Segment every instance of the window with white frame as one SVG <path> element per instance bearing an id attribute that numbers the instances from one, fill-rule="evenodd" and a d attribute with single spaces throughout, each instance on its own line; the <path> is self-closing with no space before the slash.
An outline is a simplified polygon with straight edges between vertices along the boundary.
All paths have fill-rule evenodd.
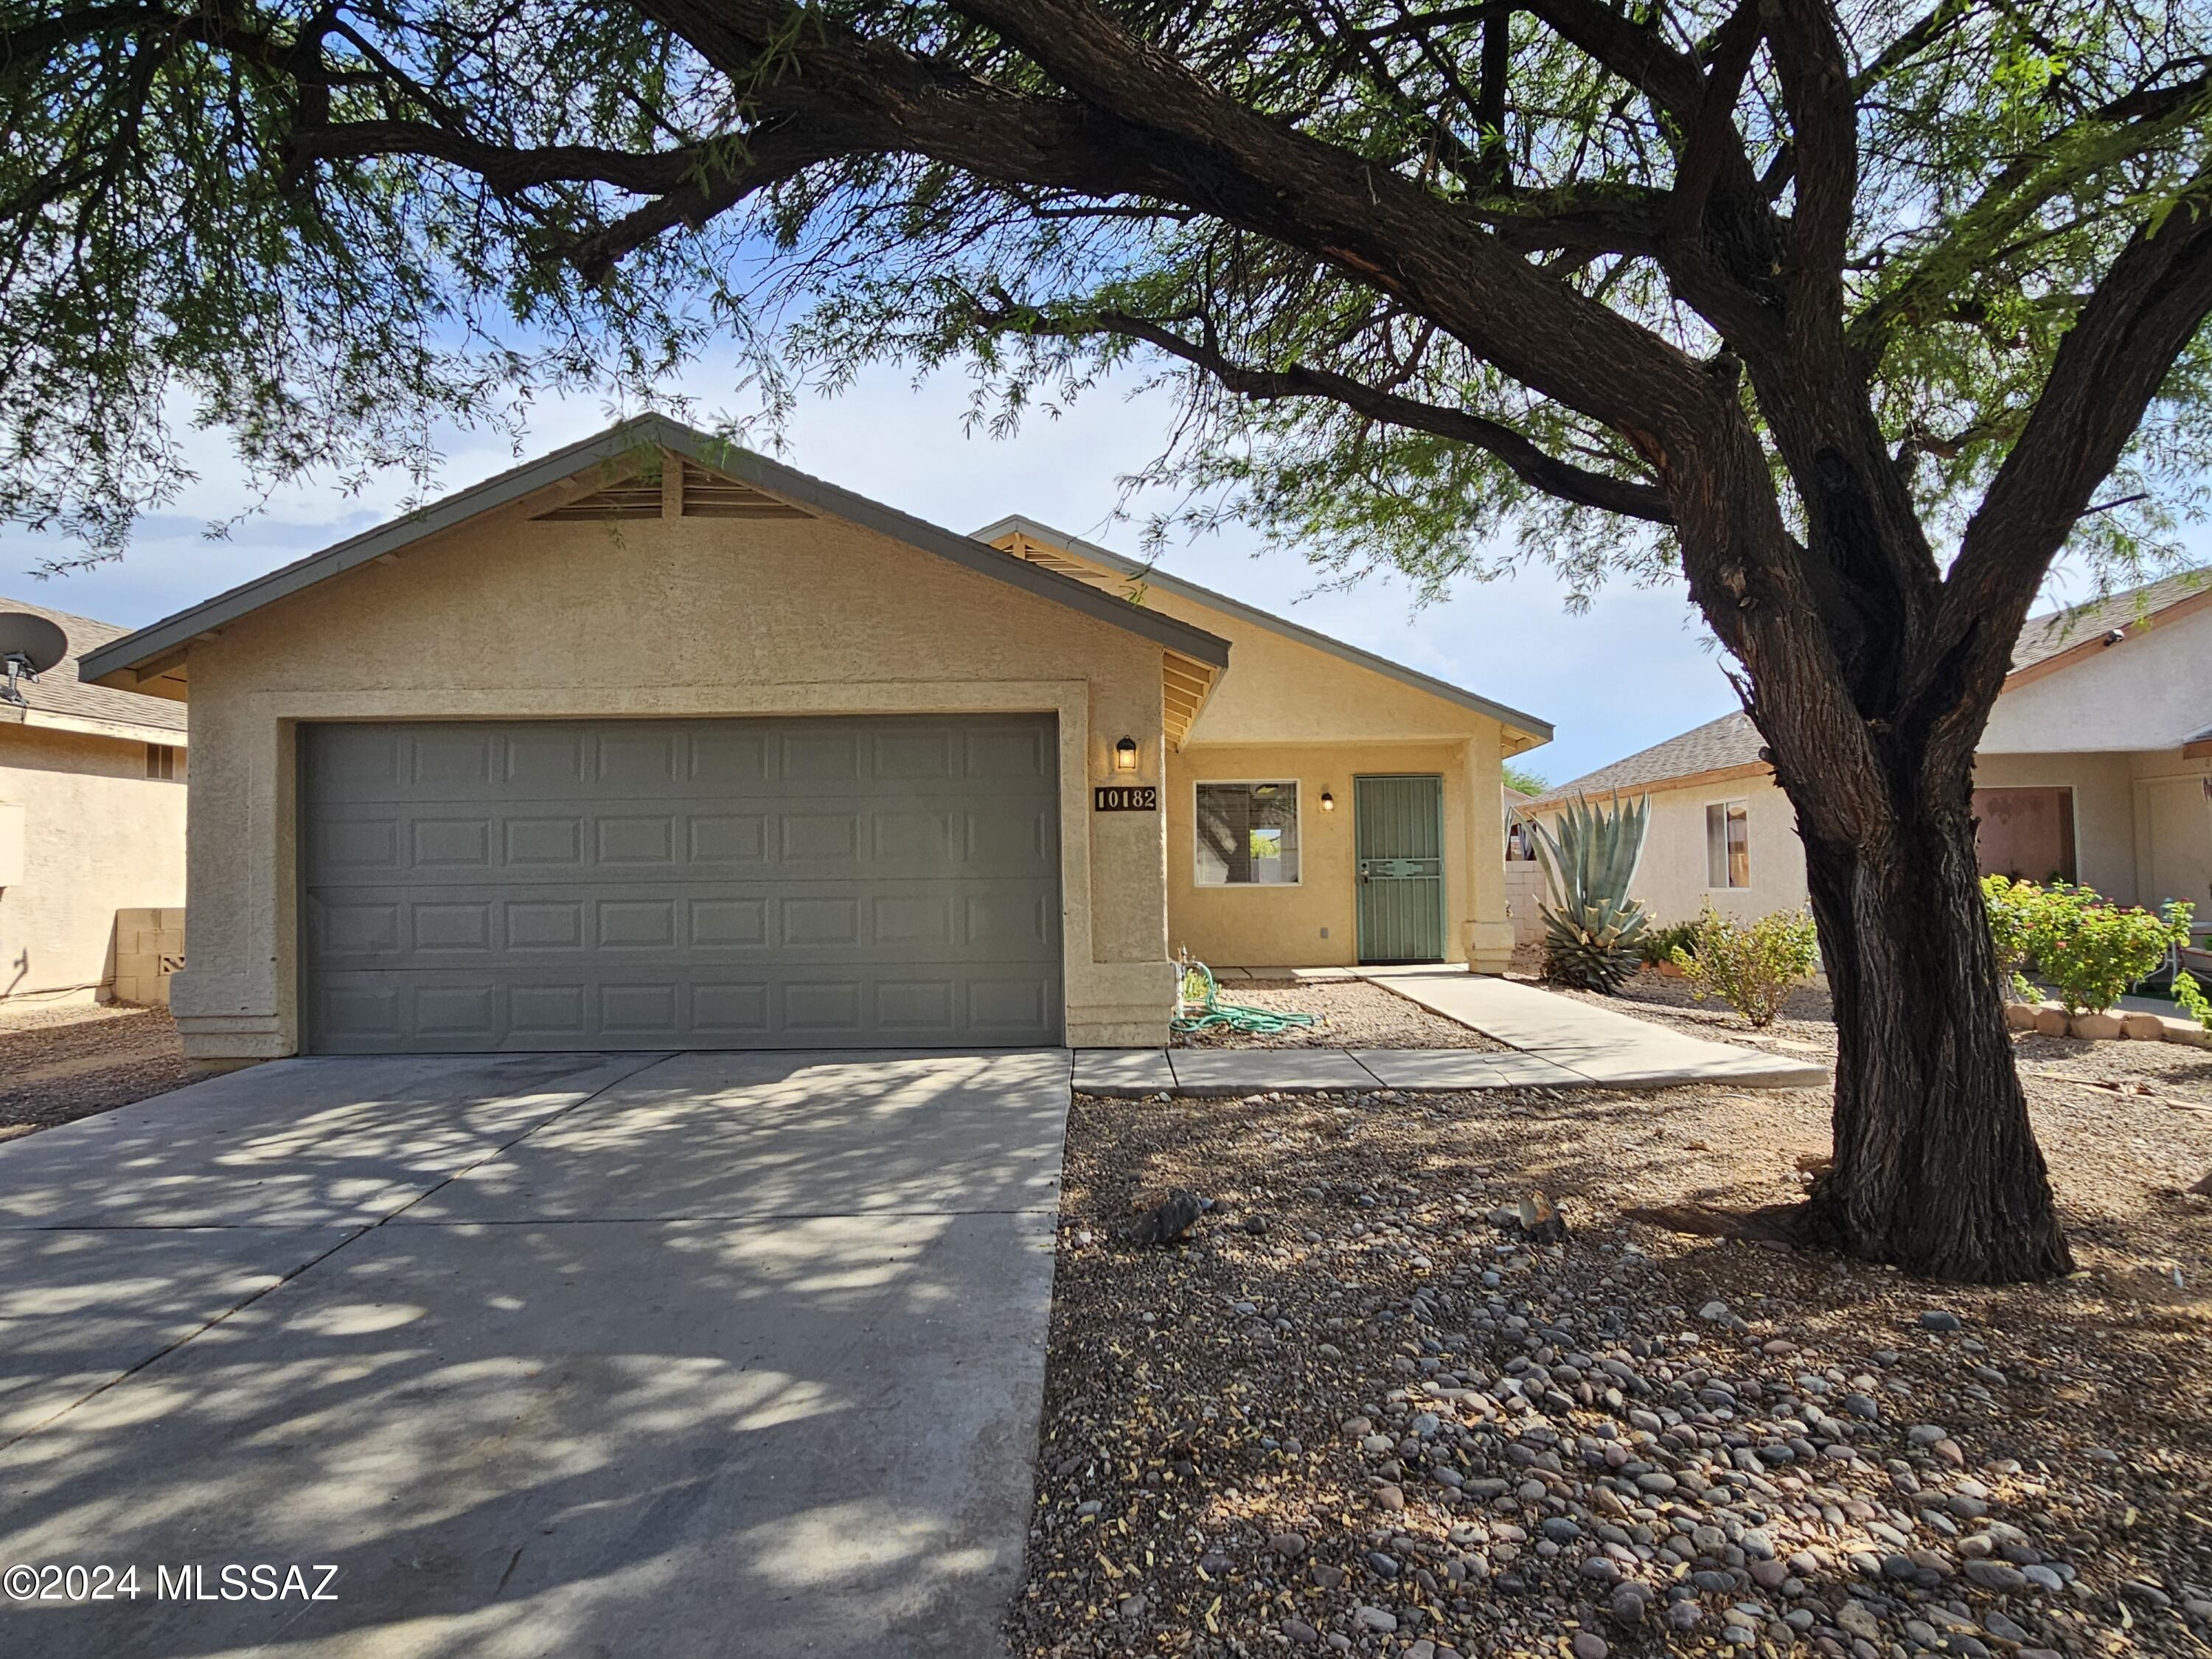
<path id="1" fill-rule="evenodd" d="M 1742 889 L 1750 886 L 1747 802 L 1737 801 L 1710 804 L 1706 808 L 1706 839 L 1709 889 Z"/>
<path id="2" fill-rule="evenodd" d="M 1297 884 L 1299 877 L 1297 784 L 1286 780 L 1247 782 L 1198 783 L 1195 787 L 1195 884 L 1201 886 Z"/>
<path id="3" fill-rule="evenodd" d="M 176 780 L 178 750 L 173 746 L 148 743 L 145 746 L 146 762 L 146 776 L 149 780 L 172 781 Z"/>

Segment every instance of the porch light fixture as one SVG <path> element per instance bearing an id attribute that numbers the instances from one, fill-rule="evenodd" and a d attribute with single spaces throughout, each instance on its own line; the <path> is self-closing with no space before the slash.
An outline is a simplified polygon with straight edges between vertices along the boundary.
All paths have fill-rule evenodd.
<path id="1" fill-rule="evenodd" d="M 1139 749 L 1134 738 L 1124 735 L 1116 744 L 1114 752 L 1114 769 L 1119 773 L 1133 773 L 1138 769 Z"/>
<path id="2" fill-rule="evenodd" d="M 1335 806 L 1333 794 L 1324 790 L 1320 799 L 1321 808 L 1325 812 L 1333 812 Z"/>

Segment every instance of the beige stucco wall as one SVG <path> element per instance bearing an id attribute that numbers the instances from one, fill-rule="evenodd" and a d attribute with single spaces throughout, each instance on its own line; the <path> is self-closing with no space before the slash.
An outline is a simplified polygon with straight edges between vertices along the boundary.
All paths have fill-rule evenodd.
<path id="1" fill-rule="evenodd" d="M 2076 872 L 2078 879 L 2106 896 L 2127 904 L 2138 902 L 2131 763 L 2129 755 L 2085 753 L 2039 754 L 1978 754 L 1974 779 L 1976 787 L 2068 787 L 2073 791 Z"/>
<path id="2" fill-rule="evenodd" d="M 2115 646 L 2092 648 L 2078 659 L 2010 688 L 1997 700 L 1978 751 L 1982 755 L 2174 750 L 2212 723 L 2212 607 L 2154 620 Z"/>
<path id="3" fill-rule="evenodd" d="M 1167 775 L 1170 945 L 1218 965 L 1345 965 L 1358 961 L 1354 778 L 1363 774 L 1435 774 L 1443 777 L 1447 961 L 1468 962 L 1484 902 L 1496 902 L 1504 919 L 1502 855 L 1486 839 L 1469 821 L 1470 743 L 1235 744 L 1193 743 L 1170 758 Z M 1195 884 L 1194 787 L 1201 781 L 1291 781 L 1298 783 L 1301 880 L 1297 885 L 1201 886 Z M 1334 797 L 1334 811 L 1322 810 L 1322 793 Z M 1504 963 L 1483 961 L 1477 964 L 1495 972 Z M 1494 780 L 1485 799 L 1498 799 Z"/>
<path id="4" fill-rule="evenodd" d="M 1168 896 L 1170 942 L 1209 962 L 1244 965 L 1343 965 L 1357 960 L 1352 779 L 1359 774 L 1436 773 L 1443 778 L 1446 845 L 1447 960 L 1501 973 L 1509 963 L 1513 940 L 1504 889 L 1501 768 L 1507 742 L 1528 743 L 1490 716 L 1192 599 L 1152 588 L 1146 605 L 1231 641 L 1231 665 L 1168 769 Z M 1271 778 L 1300 782 L 1304 878 L 1297 888 L 1198 888 L 1193 880 L 1193 787 L 1196 781 Z M 1323 815 L 1317 803 L 1324 789 L 1335 794 L 1337 811 Z M 1483 811 L 1469 811 L 1470 800 L 1491 803 Z"/>
<path id="5" fill-rule="evenodd" d="M 22 807 L 23 878 L 0 889 L 0 996 L 50 994 L 58 1000 L 106 1000 L 112 992 L 116 912 L 131 907 L 178 907 L 185 902 L 186 788 L 177 782 L 148 781 L 143 742 L 0 724 L 0 805 Z"/>
<path id="6" fill-rule="evenodd" d="M 2194 927 L 2200 936 L 2212 931 L 2212 799 L 2207 799 L 2208 781 L 2212 781 L 2212 759 L 2185 760 L 2172 751 L 2139 753 L 2128 757 L 2136 861 L 2136 902 L 2149 905 L 2176 898 L 2194 904 Z"/>
<path id="7" fill-rule="evenodd" d="M 2119 902 L 2153 905 L 2176 896 L 2197 903 L 2199 920 L 2212 924 L 2212 811 L 2203 793 L 2212 761 L 2185 761 L 2176 750 L 2125 753 L 1981 754 L 1973 779 L 1978 787 L 2066 787 L 2073 790 L 2077 872 L 2081 882 Z M 1662 924 L 1693 917 L 1706 897 L 1723 914 L 1753 916 L 1807 902 L 1802 845 L 1795 833 L 1794 810 L 1769 778 L 1764 776 L 1695 785 L 1654 793 L 1652 823 L 1633 891 Z M 1704 810 L 1709 803 L 1744 799 L 1750 808 L 1753 885 L 1740 890 L 1706 890 Z"/>
<path id="8" fill-rule="evenodd" d="M 1802 906 L 1808 900 L 1803 849 L 1796 830 L 1794 810 L 1771 778 L 1764 775 L 1722 781 L 1657 792 L 1651 796 L 1652 815 L 1643 857 L 1632 890 L 1660 926 L 1694 919 L 1708 900 L 1722 914 L 1746 919 Z M 1741 800 L 1748 807 L 1750 885 L 1741 889 L 1711 889 L 1707 884 L 1705 811 L 1710 805 Z"/>
<path id="9" fill-rule="evenodd" d="M 297 1046 L 293 780 L 296 723 L 317 720 L 1028 711 L 1060 717 L 1067 1037 L 1077 1045 L 1161 1042 L 1172 1000 L 1165 928 L 1164 814 L 1091 812 L 1089 787 L 1108 777 L 1108 748 L 1125 732 L 1141 739 L 1140 782 L 1159 781 L 1161 647 L 1127 631 L 839 520 L 671 520 L 606 525 L 532 521 L 514 508 L 472 521 L 383 564 L 366 566 L 247 616 L 192 645 L 191 961 L 171 990 L 189 1056 L 210 1064 L 287 1054 Z"/>

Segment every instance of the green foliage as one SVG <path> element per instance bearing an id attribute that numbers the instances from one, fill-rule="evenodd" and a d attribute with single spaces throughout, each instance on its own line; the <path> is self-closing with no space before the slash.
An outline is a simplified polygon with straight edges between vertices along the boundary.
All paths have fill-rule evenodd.
<path id="1" fill-rule="evenodd" d="M 2037 993 L 2021 972 L 2028 953 L 2027 936 L 2031 921 L 2043 898 L 2043 890 L 2034 883 L 1992 873 L 1983 878 L 1982 887 L 1996 955 L 2000 987 L 2020 1001 L 2034 1000 Z"/>
<path id="2" fill-rule="evenodd" d="M 2132 986 L 2158 969 L 2175 946 L 2187 944 L 2193 906 L 2171 902 L 2159 912 L 2112 904 L 2091 888 L 2060 883 L 2045 886 L 1988 877 L 1983 883 L 2001 964 L 2022 995 L 2033 994 L 2019 971 L 2022 960 L 2031 961 L 2069 1014 L 2106 1012 Z M 2175 999 L 2195 1013 L 2192 1000 L 2203 1000 L 2192 979 L 2185 993 L 2179 981 Z"/>
<path id="3" fill-rule="evenodd" d="M 1553 902 L 1540 907 L 1545 925 L 1545 975 L 1547 979 L 1611 994 L 1637 969 L 1649 915 L 1628 894 L 1640 857 L 1651 810 L 1648 796 L 1625 805 L 1615 794 L 1609 811 L 1578 797 L 1560 812 L 1556 830 L 1534 816 L 1526 819 L 1539 860 L 1544 866 Z"/>
<path id="4" fill-rule="evenodd" d="M 1540 797 L 1548 791 L 1550 785 L 1546 775 L 1522 763 L 1508 761 L 1502 766 L 1502 781 L 1506 787 L 1530 797 Z"/>
<path id="5" fill-rule="evenodd" d="M 1812 918 L 1803 910 L 1772 913 L 1746 924 L 1717 914 L 1709 901 L 1694 928 L 1694 942 L 1689 948 L 1676 947 L 1671 958 L 1691 982 L 1694 999 L 1702 1002 L 1710 995 L 1722 998 L 1741 1013 L 1754 1030 L 1769 1025 L 1779 1013 L 1792 989 L 1812 976 L 1819 964 L 1817 938 Z"/>
<path id="6" fill-rule="evenodd" d="M 2172 987 L 2174 1000 L 2185 1014 L 2197 1020 L 2205 1030 L 2212 1032 L 2212 998 L 2209 998 L 2195 977 L 2185 969 L 2175 974 Z"/>
<path id="7" fill-rule="evenodd" d="M 99 6 L 0 0 L 0 514 L 110 550 L 188 483 L 191 434 L 213 428 L 260 489 L 310 474 L 349 485 L 390 465 L 429 478 L 450 423 L 516 434 L 536 394 L 592 390 L 617 407 L 666 403 L 669 380 L 710 348 L 738 359 L 724 378 L 775 428 L 805 385 L 836 391 L 878 362 L 973 374 L 975 422 L 1001 433 L 1131 368 L 1176 384 L 1185 415 L 1149 478 L 1176 483 L 1187 528 L 1238 515 L 1344 580 L 1393 568 L 1425 593 L 1542 558 L 1582 596 L 1609 570 L 1654 577 L 1674 563 L 1668 532 L 1548 495 L 1491 449 L 1314 393 L 1332 375 L 1511 432 L 1596 474 L 1648 484 L 1651 454 L 1409 308 L 1397 288 L 1155 191 L 1138 159 L 1117 188 L 1020 176 L 1066 154 L 1048 136 L 1010 130 L 981 164 L 883 136 L 866 97 L 822 82 L 823 50 L 888 65 L 902 131 L 919 85 L 1000 91 L 1006 124 L 1085 99 L 1017 36 L 955 5 L 820 0 L 747 33 L 757 15 L 469 0 Z M 2136 228 L 2204 210 L 2187 191 L 2204 152 L 2200 0 L 1959 0 L 1831 9 L 1858 147 L 1839 318 L 1876 414 L 1936 538 L 1954 530 L 2027 422 L 2060 338 Z M 1650 78 L 1537 8 L 1502 13 L 1508 78 L 1488 84 L 1485 7 L 1108 2 L 1099 14 L 1250 111 L 1430 196 L 1589 304 L 1699 357 L 1721 349 L 1732 320 L 1665 267 L 1674 242 L 1702 270 L 1738 228 L 1716 223 L 1708 243 L 1668 232 L 1685 138 Z M 2174 519 L 2200 501 L 2212 341 L 2186 351 L 2075 544 L 2127 566 L 2171 544 Z M 1757 40 L 1742 94 L 1717 112 L 1784 229 L 1799 157 L 1771 51 Z M 1707 64 L 1735 0 L 1593 9 L 1590 15 Z M 1145 320 L 1242 372 L 1308 378 L 1248 397 L 1192 356 L 1128 331 Z"/>
<path id="8" fill-rule="evenodd" d="M 1641 961 L 1650 966 L 1674 963 L 1677 950 L 1692 948 L 1700 926 L 1697 921 L 1685 921 L 1650 929 L 1645 933 L 1639 948 Z"/>

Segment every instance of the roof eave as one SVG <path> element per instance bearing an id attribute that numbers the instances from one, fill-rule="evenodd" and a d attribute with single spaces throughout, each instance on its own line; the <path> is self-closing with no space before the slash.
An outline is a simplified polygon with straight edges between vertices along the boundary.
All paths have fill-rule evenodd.
<path id="1" fill-rule="evenodd" d="M 2089 635 L 2051 654 L 2010 671 L 2001 686 L 2000 695 L 2102 654 L 2106 650 L 2127 643 L 2162 621 L 2172 621 L 2212 606 L 2212 581 L 2206 586 L 2102 633 Z"/>
<path id="2" fill-rule="evenodd" d="M 1217 592 L 1185 580 L 1021 514 L 1011 514 L 975 532 L 973 539 L 983 544 L 1015 532 L 1055 544 L 1122 574 L 1136 578 L 1194 603 L 1206 605 L 1493 720 L 1535 740 L 1524 748 L 1551 741 L 1555 734 L 1552 723 L 1437 678 L 1425 674 Z"/>
<path id="3" fill-rule="evenodd" d="M 175 748 L 186 748 L 190 741 L 187 730 L 47 709 L 33 706 L 20 712 L 18 722 L 25 727 L 108 738 L 124 741 L 140 742 Z"/>
<path id="4" fill-rule="evenodd" d="M 662 447 L 783 498 L 938 555 L 958 565 L 1153 641 L 1218 668 L 1228 662 L 1228 643 L 1206 631 L 1135 607 L 1072 578 L 1010 560 L 976 542 L 656 415 L 636 417 L 315 553 L 84 654 L 79 678 L 98 684 L 187 647 L 196 637 L 294 593 L 544 489 L 592 465 L 647 447 Z"/>
<path id="5" fill-rule="evenodd" d="M 1571 784 L 1522 804 L 1519 811 L 1558 811 L 1577 798 L 1609 799 L 1616 793 L 1626 798 L 1771 775 L 1772 765 L 1762 761 L 1753 761 L 1632 782 L 1614 784 Z"/>

